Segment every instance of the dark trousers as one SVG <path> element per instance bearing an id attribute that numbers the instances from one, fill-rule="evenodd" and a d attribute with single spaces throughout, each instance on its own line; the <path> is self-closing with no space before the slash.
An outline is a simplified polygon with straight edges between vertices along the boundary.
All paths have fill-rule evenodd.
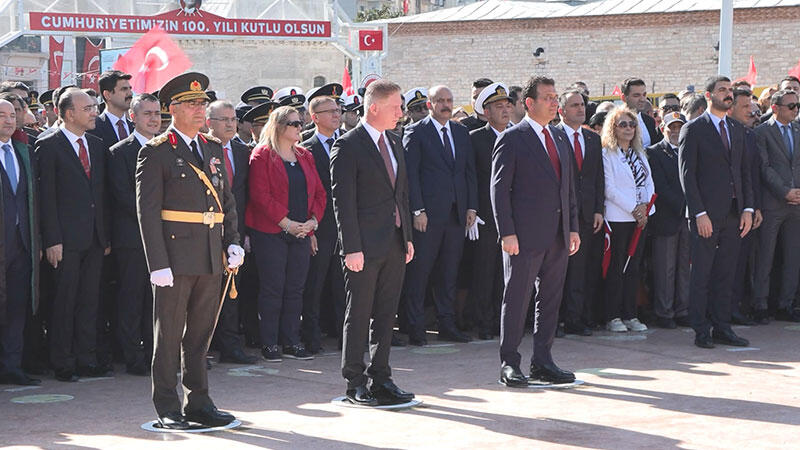
<path id="1" fill-rule="evenodd" d="M 218 349 L 222 355 L 230 355 L 238 350 L 243 350 L 243 345 L 242 338 L 239 331 L 240 323 L 240 292 L 236 299 L 230 298 L 230 286 L 229 286 L 216 326 L 213 337 L 213 342 L 214 348 Z M 238 290 L 240 280 L 242 276 L 240 272 L 232 278 L 231 283 L 235 282 Z M 228 278 L 226 274 L 221 281 L 221 289 L 224 289 Z"/>
<path id="2" fill-rule="evenodd" d="M 92 366 L 97 364 L 96 349 L 97 315 L 99 291 L 104 249 L 98 245 L 94 244 L 84 251 L 64 250 L 62 260 L 56 268 L 56 289 L 52 303 L 48 334 L 51 363 L 55 370 L 74 370 L 78 366 Z"/>
<path id="3" fill-rule="evenodd" d="M 14 255 L 9 255 L 5 262 L 6 304 L 6 324 L 0 324 L 0 372 L 21 371 L 23 344 L 23 333 L 26 317 L 26 313 L 31 297 L 31 274 L 32 266 L 30 254 L 20 245 Z"/>
<path id="4" fill-rule="evenodd" d="M 391 245 L 385 255 L 365 258 L 363 270 L 359 272 L 353 272 L 345 268 L 344 274 L 347 303 L 345 313 L 343 335 L 342 374 L 347 381 L 348 389 L 366 385 L 368 377 L 379 384 L 391 379 L 391 372 L 389 361 L 392 333 L 405 271 L 406 244 L 402 237 L 402 232 L 398 229 L 389 239 L 395 240 L 397 245 Z M 370 367 L 364 364 L 364 344 L 369 337 Z"/>
<path id="5" fill-rule="evenodd" d="M 428 222 L 426 232 L 413 231 L 415 254 L 414 259 L 409 265 L 403 288 L 407 324 L 410 334 L 425 335 L 425 304 L 426 290 L 429 279 L 433 273 L 433 286 L 434 298 L 440 330 L 455 328 L 455 312 L 454 308 L 458 277 L 459 264 L 463 250 L 465 229 L 457 217 L 457 209 L 454 204 L 447 221 L 443 223 L 434 223 Z"/>
<path id="6" fill-rule="evenodd" d="M 152 331 L 152 287 L 149 280 L 149 274 L 144 252 L 142 248 L 115 248 L 113 252 L 115 256 L 118 272 L 117 277 L 119 289 L 117 295 L 117 309 L 118 315 L 116 331 L 119 344 L 121 348 L 125 362 L 128 367 L 147 365 L 151 359 L 153 342 Z"/>
<path id="7" fill-rule="evenodd" d="M 479 238 L 476 243 L 473 256 L 471 276 L 471 287 L 469 296 L 471 315 L 473 322 L 480 331 L 497 334 L 496 323 L 499 317 L 500 306 L 502 302 L 502 267 L 501 246 L 498 241 L 496 225 L 492 223 L 479 227 Z"/>
<path id="8" fill-rule="evenodd" d="M 628 250 L 632 235 L 637 227 L 636 222 L 608 222 L 611 229 L 611 258 L 606 278 L 605 292 L 606 316 L 607 322 L 616 318 L 624 320 L 629 320 L 636 317 L 636 299 L 640 278 L 640 272 L 639 267 L 645 243 L 646 229 L 642 230 L 636 250 L 628 265 L 624 275 L 623 271 L 628 255 Z"/>
<path id="9" fill-rule="evenodd" d="M 767 309 L 770 289 L 770 272 L 774 268 L 780 271 L 780 286 L 778 300 L 778 307 L 782 309 L 791 308 L 800 280 L 800 206 L 788 206 L 777 210 L 762 210 L 764 220 L 759 229 L 759 245 L 755 275 L 754 300 L 753 308 L 758 309 Z M 777 245 L 781 245 L 782 264 L 778 266 L 772 266 Z"/>
<path id="10" fill-rule="evenodd" d="M 746 314 L 752 309 L 754 289 L 754 279 L 756 267 L 757 247 L 759 242 L 760 228 L 756 230 L 752 230 L 742 239 L 734 277 L 734 282 L 731 295 L 731 312 L 732 316 Z"/>
<path id="11" fill-rule="evenodd" d="M 26 371 L 39 374 L 49 365 L 49 346 L 46 331 L 49 327 L 48 323 L 51 317 L 50 311 L 55 288 L 55 270 L 44 257 L 39 264 L 39 297 L 38 308 L 35 312 L 30 302 L 26 308 L 26 316 L 24 332 L 23 367 Z"/>
<path id="12" fill-rule="evenodd" d="M 303 299 L 303 293 L 310 260 L 310 244 L 308 238 L 300 239 L 283 232 L 274 234 L 252 231 L 251 242 L 258 263 L 260 285 L 258 303 L 261 343 L 264 347 L 279 344 L 286 346 L 297 345 L 300 341 L 299 331 Z"/>
<path id="13" fill-rule="evenodd" d="M 117 260 L 113 254 L 103 255 L 102 268 L 98 298 L 96 321 L 96 350 L 98 363 L 102 365 L 109 365 L 121 356 L 122 349 L 117 345 L 119 340 L 115 340 L 115 336 L 119 336 L 118 327 L 118 319 L 119 315 L 117 301 L 119 288 L 118 269 L 116 265 Z"/>
<path id="14" fill-rule="evenodd" d="M 603 232 L 594 233 L 592 223 L 581 220 L 579 225 L 581 245 L 578 252 L 569 257 L 562 304 L 562 319 L 569 324 L 583 326 L 593 321 L 593 304 L 597 296 L 598 283 L 601 276 L 601 267 L 603 248 Z"/>
<path id="15" fill-rule="evenodd" d="M 197 410 L 213 404 L 208 394 L 208 386 L 206 356 L 219 311 L 221 274 L 209 274 L 207 275 L 175 275 L 173 287 L 154 287 L 154 348 L 152 366 L 152 396 L 156 412 L 160 416 L 170 412 L 180 412 L 182 404 L 185 410 Z M 180 371 L 183 391 L 183 402 L 179 399 L 176 388 Z"/>
<path id="16" fill-rule="evenodd" d="M 720 332 L 730 331 L 731 301 L 731 291 L 740 245 L 739 214 L 729 213 L 718 223 L 712 221 L 713 231 L 711 238 L 701 238 L 697 232 L 696 222 L 692 219 L 691 238 L 691 256 L 692 262 L 690 286 L 689 320 L 696 334 L 703 337 L 710 335 L 711 327 Z"/>
<path id="17" fill-rule="evenodd" d="M 336 254 L 336 237 L 318 239 L 318 253 L 311 257 L 303 298 L 301 338 L 310 351 L 317 352 L 321 345 L 320 312 L 323 297 L 326 303 L 332 304 L 334 308 L 325 308 L 336 312 L 336 304 L 344 304 L 344 298 L 343 278 L 341 270 L 341 257 Z M 341 321 L 334 319 L 337 331 L 341 329 Z"/>
<path id="18" fill-rule="evenodd" d="M 258 302 L 259 284 L 258 269 L 255 255 L 252 251 L 245 256 L 245 261 L 239 270 L 239 274 L 237 280 L 237 288 L 239 295 L 236 301 L 239 307 L 238 310 L 239 321 L 249 345 L 260 343 L 260 336 L 258 314 Z M 253 234 L 249 230 L 247 234 Z"/>
<path id="19" fill-rule="evenodd" d="M 684 224 L 676 234 L 665 236 L 651 236 L 652 248 L 653 283 L 654 310 L 658 317 L 670 319 L 688 315 L 689 295 L 690 263 L 689 254 L 689 231 L 688 224 Z"/>
<path id="20" fill-rule="evenodd" d="M 563 236 L 559 232 L 550 248 L 543 251 L 523 251 L 513 256 L 503 251 L 505 287 L 501 314 L 500 353 L 501 364 L 519 367 L 521 356 L 518 349 L 523 337 L 528 307 L 538 278 L 535 306 L 534 333 L 532 363 L 538 365 L 553 364 L 551 349 L 558 322 L 558 315 L 561 302 L 568 261 L 568 251 L 564 244 Z"/>

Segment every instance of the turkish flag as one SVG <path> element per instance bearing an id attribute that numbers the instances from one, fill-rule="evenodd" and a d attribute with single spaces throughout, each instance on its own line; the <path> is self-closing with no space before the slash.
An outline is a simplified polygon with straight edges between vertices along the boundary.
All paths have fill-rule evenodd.
<path id="1" fill-rule="evenodd" d="M 789 70 L 789 75 L 796 76 L 794 77 L 800 78 L 800 61 L 798 61 L 798 64 L 793 68 Z"/>
<path id="2" fill-rule="evenodd" d="M 352 82 L 349 71 L 345 65 L 341 86 L 342 84 L 344 94 L 349 95 L 353 95 L 354 91 L 353 92 Z"/>
<path id="3" fill-rule="evenodd" d="M 607 275 L 608 269 L 610 265 L 611 255 L 611 237 L 612 231 L 609 224 L 607 220 L 604 220 L 604 249 L 602 261 L 602 278 L 605 279 Z"/>
<path id="4" fill-rule="evenodd" d="M 192 63 L 182 50 L 161 28 L 157 27 L 152 29 L 138 40 L 129 50 L 114 63 L 113 68 L 132 75 L 131 84 L 135 93 L 151 93 L 160 89 L 166 82 L 190 68 Z"/>
<path id="5" fill-rule="evenodd" d="M 617 85 L 616 85 L 613 90 L 611 94 L 613 96 L 620 96 L 621 98 L 622 92 L 619 86 Z"/>
<path id="6" fill-rule="evenodd" d="M 383 50 L 383 35 L 381 30 L 359 30 L 359 50 L 363 51 L 368 50 Z"/>
<path id="7" fill-rule="evenodd" d="M 61 86 L 61 80 L 63 63 L 64 49 L 64 39 L 62 36 L 60 42 L 56 37 L 50 36 L 49 41 L 49 51 L 50 55 L 49 60 L 49 72 L 48 83 L 49 89 L 54 89 Z"/>
<path id="8" fill-rule="evenodd" d="M 737 81 L 743 80 L 749 83 L 751 87 L 755 87 L 757 76 L 757 71 L 754 62 L 754 58 L 751 54 L 750 59 L 750 67 L 748 73 L 745 77 L 739 78 Z"/>

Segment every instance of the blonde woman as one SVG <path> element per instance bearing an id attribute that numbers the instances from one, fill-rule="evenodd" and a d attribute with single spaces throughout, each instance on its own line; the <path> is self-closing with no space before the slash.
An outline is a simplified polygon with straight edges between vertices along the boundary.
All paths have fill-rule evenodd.
<path id="1" fill-rule="evenodd" d="M 313 156 L 309 151 L 297 145 L 303 123 L 297 110 L 293 107 L 285 106 L 273 110 L 250 159 L 249 180 L 249 196 L 245 217 L 259 273 L 258 309 L 262 354 L 267 361 L 280 362 L 283 356 L 296 359 L 314 359 L 300 342 L 299 330 L 304 287 L 314 240 L 312 235 L 324 213 L 326 194 L 316 170 Z"/>
<path id="2" fill-rule="evenodd" d="M 639 279 L 639 266 L 644 245 L 645 232 L 648 216 L 646 212 L 647 204 L 655 190 L 650 168 L 643 148 L 637 115 L 625 106 L 619 106 L 608 113 L 601 134 L 605 180 L 605 201 L 606 217 L 612 230 L 611 245 L 611 259 L 605 286 L 607 329 L 614 332 L 637 331 L 646 331 L 647 327 L 636 318 L 636 297 Z M 643 229 L 635 252 L 624 274 L 623 272 L 631 237 L 637 227 Z"/>

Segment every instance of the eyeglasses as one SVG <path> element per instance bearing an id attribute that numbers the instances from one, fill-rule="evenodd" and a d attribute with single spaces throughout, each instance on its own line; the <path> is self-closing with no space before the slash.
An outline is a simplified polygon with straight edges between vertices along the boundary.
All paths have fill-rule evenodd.
<path id="1" fill-rule="evenodd" d="M 295 127 L 299 128 L 303 126 L 303 122 L 299 120 L 295 121 L 287 122 L 285 125 L 289 127 Z"/>
<path id="2" fill-rule="evenodd" d="M 790 104 L 780 105 L 779 103 L 779 106 L 783 106 L 791 110 L 794 110 L 800 108 L 800 103 L 788 103 Z"/>
<path id="3" fill-rule="evenodd" d="M 635 129 L 638 125 L 636 121 L 622 121 L 615 125 L 619 128 L 624 128 L 622 129 L 628 128 Z"/>
<path id="4" fill-rule="evenodd" d="M 233 124 L 238 120 L 234 117 L 235 118 L 221 118 L 209 117 L 209 120 L 219 121 L 226 124 Z"/>
<path id="5" fill-rule="evenodd" d="M 335 115 L 337 114 L 341 114 L 341 109 L 337 108 L 336 109 L 332 109 L 320 111 L 315 112 L 315 114 L 320 114 L 331 113 Z"/>
<path id="6" fill-rule="evenodd" d="M 666 105 L 661 108 L 663 112 L 679 112 L 680 110 L 680 106 L 678 105 Z"/>
<path id="7" fill-rule="evenodd" d="M 186 105 L 191 108 L 205 108 L 210 103 L 206 100 L 194 100 L 192 101 L 178 102 L 178 104 L 182 104 Z"/>
<path id="8" fill-rule="evenodd" d="M 94 104 L 91 105 L 88 105 L 79 109 L 83 111 L 84 112 L 90 112 L 98 109 L 98 105 Z M 78 108 L 71 108 L 74 110 Z"/>

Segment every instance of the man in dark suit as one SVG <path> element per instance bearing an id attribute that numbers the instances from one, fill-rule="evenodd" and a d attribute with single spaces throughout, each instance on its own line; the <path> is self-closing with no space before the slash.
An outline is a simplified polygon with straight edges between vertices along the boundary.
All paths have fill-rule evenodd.
<path id="1" fill-rule="evenodd" d="M 16 111 L 10 100 L 20 101 L 16 95 L 2 92 L 0 99 L 0 235 L 0 311 L 0 384 L 39 385 L 41 380 L 28 377 L 22 370 L 23 336 L 27 310 L 35 312 L 38 304 L 39 245 L 37 176 L 28 145 L 12 139 L 16 126 Z"/>
<path id="2" fill-rule="evenodd" d="M 662 123 L 664 138 L 661 142 L 646 148 L 653 179 L 658 196 L 655 205 L 655 212 L 648 220 L 648 234 L 652 236 L 653 292 L 656 323 L 659 327 L 673 329 L 679 326 L 688 326 L 690 260 L 689 255 L 689 230 L 686 218 L 686 202 L 680 182 L 678 163 L 678 139 L 681 128 L 686 122 L 685 117 L 677 111 L 665 112 Z"/>
<path id="3" fill-rule="evenodd" d="M 778 309 L 775 315 L 776 320 L 800 322 L 800 311 L 794 309 L 793 304 L 798 285 L 798 273 L 800 269 L 800 254 L 797 250 L 800 243 L 800 176 L 800 126 L 795 119 L 800 105 L 797 93 L 791 90 L 780 90 L 773 94 L 771 100 L 772 118 L 755 128 L 756 144 L 763 162 L 761 171 L 765 188 L 763 192 L 763 213 L 764 219 L 759 238 L 758 262 L 756 266 L 754 314 L 758 322 L 767 316 L 767 299 L 770 289 L 770 273 L 777 243 L 781 241 L 782 266 L 773 268 L 780 271 L 780 292 L 778 298 Z"/>
<path id="4" fill-rule="evenodd" d="M 521 357 L 518 348 L 523 336 L 529 303 L 538 277 L 531 378 L 552 383 L 569 383 L 575 380 L 573 373 L 558 368 L 552 359 L 551 348 L 555 335 L 569 256 L 577 252 L 580 246 L 578 211 L 574 187 L 570 145 L 564 132 L 548 124 L 557 115 L 558 97 L 552 79 L 536 75 L 527 82 L 524 92 L 527 114 L 525 119 L 499 136 L 493 156 L 491 196 L 494 213 L 503 250 L 505 282 L 501 322 L 501 382 L 508 386 L 525 386 L 528 381 L 519 368 Z"/>
<path id="5" fill-rule="evenodd" d="M 496 139 L 509 125 L 514 107 L 511 101 L 511 93 L 506 85 L 501 83 L 494 83 L 485 88 L 478 97 L 475 104 L 476 110 L 487 118 L 487 125 L 472 131 L 470 135 L 475 161 L 478 207 L 476 221 L 479 217 L 485 226 L 477 227 L 473 225 L 479 231 L 472 263 L 472 279 L 469 299 L 472 319 L 478 329 L 478 339 L 490 339 L 499 334 L 499 311 L 502 294 L 502 262 L 490 196 L 492 156 Z"/>
<path id="6" fill-rule="evenodd" d="M 56 289 L 53 301 L 50 329 L 51 362 L 59 381 L 76 381 L 78 376 L 108 376 L 112 368 L 99 364 L 96 357 L 96 322 L 98 303 L 99 280 L 104 254 L 109 252 L 109 238 L 105 188 L 107 148 L 100 139 L 85 132 L 95 127 L 96 103 L 81 90 L 69 90 L 60 96 L 58 108 L 62 123 L 59 130 L 37 140 L 36 151 L 40 172 L 41 215 L 42 238 L 47 260 L 56 270 Z"/>
<path id="7" fill-rule="evenodd" d="M 130 115 L 136 126 L 135 130 L 127 137 L 111 147 L 108 160 L 109 188 L 112 201 L 113 224 L 111 242 L 118 270 L 117 313 L 117 338 L 122 351 L 128 373 L 135 375 L 148 375 L 152 353 L 152 295 L 136 210 L 135 176 L 138 152 L 160 130 L 160 106 L 158 98 L 150 94 L 143 94 L 136 97 L 131 103 Z"/>
<path id="8" fill-rule="evenodd" d="M 645 82 L 638 78 L 629 78 L 623 81 L 621 98 L 631 110 L 636 112 L 641 130 L 642 143 L 644 147 L 660 142 L 663 138 L 663 136 L 657 127 L 654 119 L 647 114 L 643 113 L 648 107 L 652 108 L 647 97 L 647 90 Z"/>
<path id="9" fill-rule="evenodd" d="M 346 399 L 355 404 L 371 406 L 409 401 L 414 395 L 397 387 L 392 380 L 389 360 L 392 332 L 406 265 L 414 256 L 408 199 L 408 186 L 403 148 L 398 137 L 386 131 L 392 129 L 403 114 L 400 86 L 384 79 L 370 83 L 364 97 L 365 117 L 361 124 L 337 140 L 331 153 L 331 172 L 333 204 L 345 268 L 344 274 L 347 299 L 343 335 L 342 374 L 347 381 Z M 368 368 L 363 361 L 364 345 L 369 337 L 371 361 Z"/>
<path id="10" fill-rule="evenodd" d="M 731 83 L 726 76 L 714 76 L 707 81 L 705 96 L 710 106 L 704 114 L 682 127 L 679 139 L 679 159 L 681 182 L 688 206 L 691 228 L 691 260 L 689 320 L 696 334 L 695 345 L 702 348 L 713 348 L 715 343 L 745 347 L 750 343 L 734 333 L 730 325 L 731 291 L 741 239 L 749 232 L 752 225 L 753 201 L 749 160 L 745 156 L 745 134 L 742 124 L 725 117 L 733 102 Z"/>
<path id="11" fill-rule="evenodd" d="M 222 142 L 223 160 L 226 170 L 226 181 L 231 188 L 235 202 L 238 221 L 238 232 L 240 236 L 246 236 L 244 219 L 248 196 L 248 181 L 250 149 L 246 146 L 233 139 L 237 130 L 236 126 L 237 120 L 234 106 L 230 102 L 218 100 L 211 103 L 206 111 L 206 121 L 210 134 Z M 244 302 L 255 302 L 256 298 L 245 298 L 241 290 L 236 299 L 226 298 L 223 304 L 214 334 L 214 344 L 220 351 L 220 361 L 239 364 L 253 364 L 257 358 L 246 354 L 242 337 L 239 331 L 240 314 L 245 308 Z M 246 258 L 247 262 L 239 269 L 243 274 L 250 260 L 255 258 Z M 235 277 L 237 285 L 242 276 L 238 273 Z M 249 245 L 244 245 L 246 250 Z"/>
<path id="12" fill-rule="evenodd" d="M 238 244 L 239 238 L 236 206 L 228 180 L 221 144 L 216 137 L 198 132 L 206 120 L 208 78 L 201 73 L 189 72 L 170 79 L 159 92 L 160 103 L 168 105 L 174 125 L 165 133 L 148 142 L 139 152 L 136 176 L 137 211 L 151 282 L 154 286 L 154 354 L 152 366 L 153 401 L 161 428 L 188 429 L 190 420 L 209 427 L 223 426 L 236 419 L 230 414 L 218 410 L 208 394 L 206 355 L 221 306 L 220 289 L 224 267 L 235 269 L 243 263 L 244 251 Z M 179 371 L 184 394 L 182 402 L 176 393 Z"/>
<path id="13" fill-rule="evenodd" d="M 326 302 L 331 304 L 334 317 L 335 330 L 341 333 L 341 328 L 344 317 L 344 292 L 340 258 L 335 248 L 338 239 L 331 195 L 330 155 L 341 121 L 340 109 L 335 99 L 325 96 L 318 96 L 309 103 L 309 108 L 316 131 L 312 137 L 300 144 L 312 153 L 320 179 L 326 190 L 327 201 L 324 213 L 317 229 L 311 239 L 311 247 L 312 255 L 303 296 L 303 306 L 301 336 L 307 350 L 314 354 L 321 352 L 320 310 L 323 292 L 327 292 Z"/>
<path id="14" fill-rule="evenodd" d="M 112 70 L 101 73 L 98 83 L 101 96 L 106 106 L 104 111 L 96 117 L 96 126 L 90 133 L 102 139 L 108 148 L 127 137 L 132 133 L 134 125 L 128 117 L 128 112 L 133 96 L 130 83 L 131 75 L 117 70 Z"/>
<path id="15" fill-rule="evenodd" d="M 581 245 L 579 251 L 572 255 L 569 259 L 562 304 L 562 317 L 566 333 L 588 336 L 592 334 L 589 324 L 592 323 L 594 303 L 603 300 L 594 296 L 597 291 L 601 273 L 601 264 L 604 240 L 602 235 L 605 194 L 605 185 L 600 137 L 595 133 L 582 127 L 586 115 L 585 108 L 585 98 L 581 90 L 571 89 L 559 95 L 559 114 L 562 120 L 556 127 L 565 133 L 571 146 L 570 158 L 578 208 L 579 229 Z"/>
<path id="16" fill-rule="evenodd" d="M 473 151 L 467 129 L 451 119 L 453 98 L 450 89 L 444 86 L 435 86 L 429 90 L 428 103 L 431 115 L 405 128 L 403 139 L 408 167 L 409 201 L 413 217 L 416 258 L 410 264 L 404 286 L 404 303 L 410 344 L 415 345 L 426 345 L 424 304 L 426 289 L 431 273 L 436 269 L 437 274 L 433 280 L 434 296 L 437 312 L 439 339 L 466 342 L 471 340 L 456 328 L 454 307 L 459 264 L 463 250 L 465 227 L 470 228 L 475 221 L 477 208 L 477 189 Z"/>

